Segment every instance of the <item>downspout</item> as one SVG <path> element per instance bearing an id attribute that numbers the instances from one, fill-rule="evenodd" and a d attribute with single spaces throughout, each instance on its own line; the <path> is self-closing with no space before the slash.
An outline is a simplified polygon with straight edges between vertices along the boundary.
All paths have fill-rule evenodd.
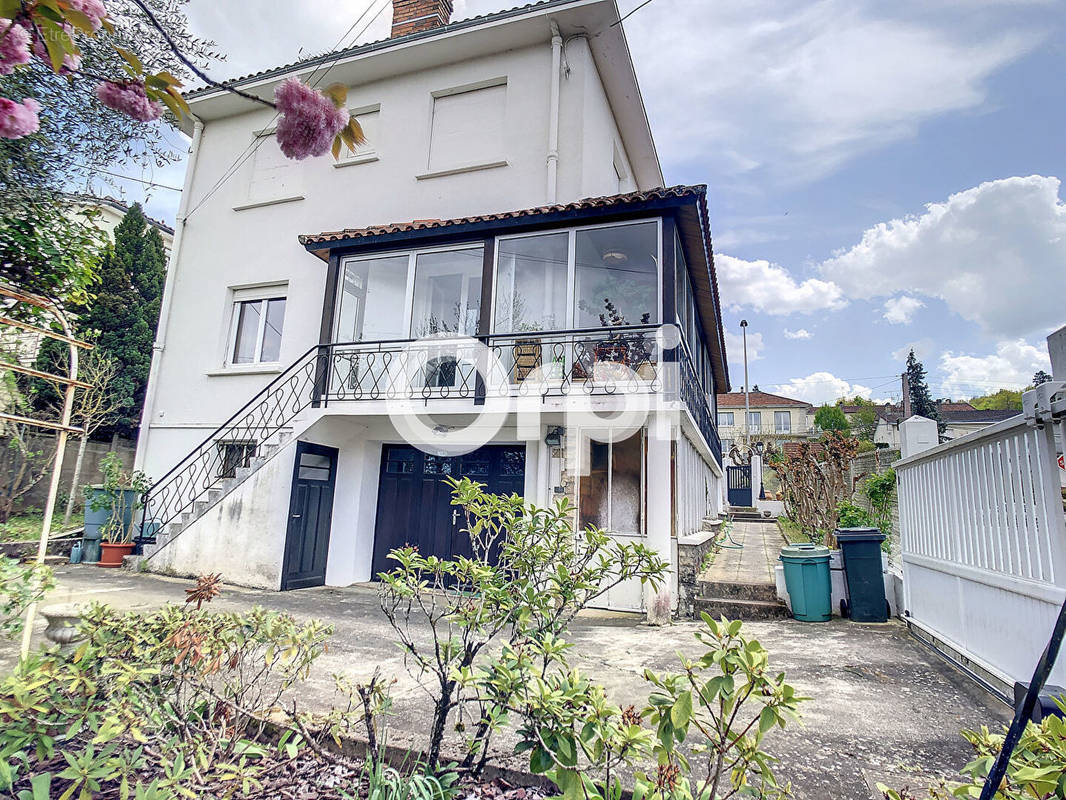
<path id="1" fill-rule="evenodd" d="M 194 128 L 189 157 L 176 219 L 173 241 L 165 280 L 157 329 L 143 407 L 135 458 L 135 469 L 141 469 L 143 465 L 155 406 L 159 367 L 164 349 L 173 295 L 173 287 L 179 262 L 190 201 L 192 183 L 196 169 L 204 127 L 203 122 L 194 116 Z"/>
<path id="2" fill-rule="evenodd" d="M 547 204 L 553 204 L 557 202 L 557 177 L 559 154 L 559 124 L 562 48 L 563 40 L 556 20 L 550 20 L 552 35 L 551 41 L 552 57 L 547 161 Z"/>

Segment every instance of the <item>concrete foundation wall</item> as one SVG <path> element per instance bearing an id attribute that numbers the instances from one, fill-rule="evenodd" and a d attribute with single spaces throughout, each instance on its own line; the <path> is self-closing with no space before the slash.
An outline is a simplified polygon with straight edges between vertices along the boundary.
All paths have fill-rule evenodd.
<path id="1" fill-rule="evenodd" d="M 219 572 L 227 583 L 272 590 L 280 590 L 296 441 L 290 441 L 269 461 L 189 527 L 178 534 L 152 558 L 143 564 L 146 570 L 165 574 L 190 577 Z"/>

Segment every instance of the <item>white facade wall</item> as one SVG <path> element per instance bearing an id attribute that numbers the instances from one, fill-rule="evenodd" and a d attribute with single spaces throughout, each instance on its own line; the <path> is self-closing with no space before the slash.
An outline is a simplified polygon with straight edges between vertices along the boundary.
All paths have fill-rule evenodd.
<path id="1" fill-rule="evenodd" d="M 331 157 L 281 163 L 272 174 L 275 202 L 248 207 L 256 167 L 251 158 L 216 192 L 211 190 L 272 119 L 269 108 L 207 123 L 191 183 L 189 212 L 179 257 L 173 268 L 173 293 L 165 349 L 161 354 L 142 465 L 149 474 L 158 477 L 318 339 L 327 266 L 297 243 L 298 234 L 423 218 L 444 218 L 533 207 L 545 203 L 551 59 L 548 35 L 542 44 L 350 87 L 348 105 L 354 109 L 377 108 L 372 155 L 337 167 Z M 635 188 L 631 178 L 620 183 L 615 167 L 631 175 L 601 83 L 584 40 L 574 38 L 565 48 L 571 73 L 561 83 L 559 202 Z M 506 165 L 428 178 L 433 93 L 505 81 L 502 145 Z M 279 362 L 268 366 L 226 368 L 234 291 L 273 284 L 288 299 Z M 255 156 L 277 143 L 268 139 Z"/>

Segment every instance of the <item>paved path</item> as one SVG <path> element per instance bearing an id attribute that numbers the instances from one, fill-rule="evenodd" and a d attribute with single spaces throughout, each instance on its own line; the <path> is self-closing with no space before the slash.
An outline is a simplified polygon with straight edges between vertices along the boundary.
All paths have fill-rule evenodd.
<path id="1" fill-rule="evenodd" d="M 783 540 L 776 524 L 736 521 L 719 553 L 715 556 L 714 563 L 699 577 L 707 581 L 751 584 L 774 583 L 774 571 Z M 743 545 L 739 549 L 733 545 Z"/>
<path id="2" fill-rule="evenodd" d="M 915 771 L 951 773 L 970 761 L 970 750 L 958 735 L 959 729 L 1000 725 L 1009 719 L 1007 709 L 917 644 L 899 622 L 867 626 L 838 620 L 818 625 L 785 620 L 745 623 L 744 628 L 770 651 L 771 668 L 783 670 L 800 694 L 813 698 L 803 706 L 803 723 L 768 735 L 767 748 L 781 759 L 777 775 L 792 782 L 798 800 L 874 798 L 870 782 L 887 779 L 896 786 L 919 786 Z M 213 606 L 222 609 L 246 609 L 256 604 L 330 622 L 337 628 L 329 650 L 320 658 L 299 697 L 306 708 L 326 708 L 337 701 L 330 675 L 341 672 L 355 679 L 367 679 L 376 667 L 398 680 L 393 689 L 395 716 L 390 719 L 390 744 L 419 745 L 425 734 L 428 699 L 415 678 L 406 672 L 392 631 L 379 609 L 376 588 L 356 585 L 345 589 L 324 588 L 278 593 L 227 587 Z M 606 686 L 611 698 L 620 705 L 644 704 L 649 690 L 641 675 L 645 667 L 657 671 L 678 670 L 677 650 L 693 655 L 700 651 L 693 635 L 701 625 L 685 621 L 663 628 L 650 628 L 631 615 L 597 614 L 576 620 L 571 632 L 573 665 Z M 98 600 L 123 608 L 147 609 L 168 602 L 182 603 L 189 581 L 109 571 L 85 565 L 57 568 L 58 585 L 50 602 Z M 12 666 L 17 643 L 0 642 L 0 675 Z M 497 743 L 506 754 L 514 744 L 505 733 Z M 522 768 L 522 760 L 501 756 L 500 761 Z"/>

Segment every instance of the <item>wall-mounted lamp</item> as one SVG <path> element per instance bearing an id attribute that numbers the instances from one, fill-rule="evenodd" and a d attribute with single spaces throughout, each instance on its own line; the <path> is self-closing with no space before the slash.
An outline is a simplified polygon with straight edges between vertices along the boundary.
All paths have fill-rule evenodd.
<path id="1" fill-rule="evenodd" d="M 560 426 L 548 426 L 544 441 L 548 447 L 557 447 L 561 446 L 563 437 L 565 433 L 565 429 Z"/>

